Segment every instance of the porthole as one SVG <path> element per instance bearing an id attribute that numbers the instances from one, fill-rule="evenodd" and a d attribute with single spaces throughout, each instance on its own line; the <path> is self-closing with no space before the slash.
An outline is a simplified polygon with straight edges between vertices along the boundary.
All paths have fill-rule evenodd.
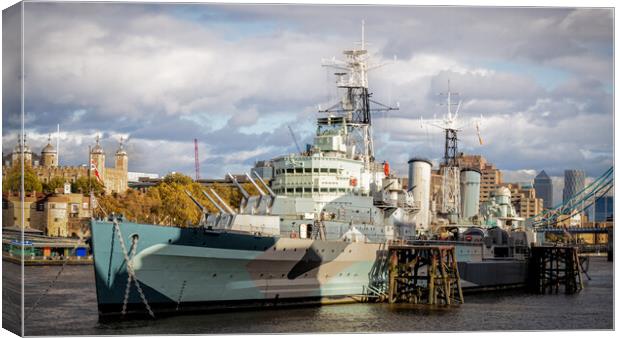
<path id="1" fill-rule="evenodd" d="M 212 276 L 214 278 L 218 275 L 214 273 Z"/>

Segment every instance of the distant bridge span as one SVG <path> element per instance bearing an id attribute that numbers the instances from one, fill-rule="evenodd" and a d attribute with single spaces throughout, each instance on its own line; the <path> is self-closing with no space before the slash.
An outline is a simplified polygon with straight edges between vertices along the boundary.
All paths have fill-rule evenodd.
<path id="1" fill-rule="evenodd" d="M 543 228 L 535 228 L 536 232 L 541 233 L 547 233 L 562 234 L 566 232 L 573 234 L 598 234 L 607 233 L 611 231 L 611 229 L 604 227 L 566 227 L 568 228 L 560 227 L 547 227 Z"/>

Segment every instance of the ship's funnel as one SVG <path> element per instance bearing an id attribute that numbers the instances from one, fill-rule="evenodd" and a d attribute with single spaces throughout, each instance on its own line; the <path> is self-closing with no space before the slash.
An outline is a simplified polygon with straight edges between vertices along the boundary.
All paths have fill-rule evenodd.
<path id="1" fill-rule="evenodd" d="M 413 158 L 408 161 L 409 166 L 408 185 L 408 189 L 406 189 L 412 193 L 415 203 L 420 203 L 420 210 L 416 216 L 416 228 L 422 230 L 428 229 L 430 218 L 430 199 L 431 177 L 431 173 L 432 163 L 425 159 L 417 158 Z"/>
<path id="2" fill-rule="evenodd" d="M 461 169 L 460 176 L 461 212 L 461 218 L 464 220 L 469 220 L 479 213 L 481 174 L 478 170 L 469 168 Z"/>

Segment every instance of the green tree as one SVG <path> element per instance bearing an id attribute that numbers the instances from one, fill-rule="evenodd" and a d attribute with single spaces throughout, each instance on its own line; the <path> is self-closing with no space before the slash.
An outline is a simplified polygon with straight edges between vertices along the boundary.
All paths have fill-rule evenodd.
<path id="1" fill-rule="evenodd" d="M 52 177 L 48 183 L 43 183 L 43 191 L 47 193 L 51 193 L 55 192 L 56 189 L 64 187 L 64 185 L 66 181 L 63 177 Z"/>
<path id="2" fill-rule="evenodd" d="M 91 188 L 95 194 L 102 194 L 105 190 L 103 185 L 96 179 L 91 177 L 92 178 L 84 177 L 84 176 L 79 178 L 71 184 L 71 191 L 74 193 L 79 193 L 88 194 Z"/>
<path id="3" fill-rule="evenodd" d="M 21 179 L 22 175 L 21 170 L 21 165 L 12 167 L 8 172 L 6 176 L 3 180 L 3 190 L 4 192 L 8 191 L 17 192 L 21 191 Z M 27 192 L 33 192 L 31 191 L 42 192 L 42 185 L 39 180 L 34 170 L 30 166 L 26 166 L 24 170 L 24 190 Z"/>

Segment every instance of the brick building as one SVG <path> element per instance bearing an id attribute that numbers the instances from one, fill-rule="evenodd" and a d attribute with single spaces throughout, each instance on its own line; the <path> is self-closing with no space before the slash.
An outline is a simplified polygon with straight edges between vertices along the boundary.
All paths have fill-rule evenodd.
<path id="1" fill-rule="evenodd" d="M 76 237 L 88 235 L 89 231 L 88 224 L 91 214 L 89 206 L 89 198 L 81 194 L 54 194 L 46 195 L 42 193 L 27 193 L 23 202 L 18 194 L 3 193 L 2 200 L 2 219 L 3 227 L 20 228 L 22 224 L 22 208 L 23 210 L 23 225 L 25 229 L 34 229 L 42 231 L 45 235 L 60 237 Z"/>

